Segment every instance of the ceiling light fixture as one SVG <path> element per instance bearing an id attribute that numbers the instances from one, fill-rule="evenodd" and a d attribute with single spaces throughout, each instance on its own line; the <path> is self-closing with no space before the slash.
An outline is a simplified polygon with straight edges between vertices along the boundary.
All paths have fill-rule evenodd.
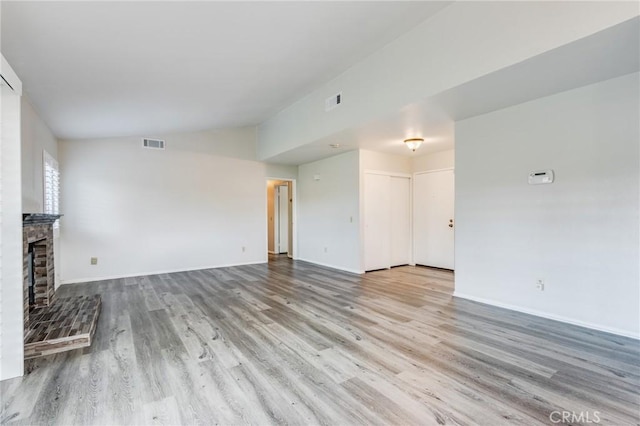
<path id="1" fill-rule="evenodd" d="M 405 145 L 410 149 L 415 152 L 421 145 L 424 141 L 424 139 L 420 138 L 412 138 L 404 140 Z"/>
<path id="2" fill-rule="evenodd" d="M 335 149 L 340 148 L 340 144 L 335 143 L 337 144 L 330 144 L 330 147 Z"/>

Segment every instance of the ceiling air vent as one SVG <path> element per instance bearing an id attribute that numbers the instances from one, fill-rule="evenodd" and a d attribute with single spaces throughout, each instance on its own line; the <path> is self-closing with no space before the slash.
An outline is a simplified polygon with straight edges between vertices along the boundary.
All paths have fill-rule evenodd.
<path id="1" fill-rule="evenodd" d="M 329 111 L 341 105 L 343 99 L 342 98 L 342 92 L 340 92 L 330 97 L 325 100 L 325 111 Z"/>
<path id="2" fill-rule="evenodd" d="M 165 149 L 165 142 L 164 140 L 154 139 L 150 139 L 144 138 L 143 141 L 143 146 L 144 148 L 155 149 Z"/>

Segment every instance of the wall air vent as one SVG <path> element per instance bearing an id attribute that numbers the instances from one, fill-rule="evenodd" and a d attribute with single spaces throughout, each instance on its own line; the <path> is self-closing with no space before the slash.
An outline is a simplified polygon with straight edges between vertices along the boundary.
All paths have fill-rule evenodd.
<path id="1" fill-rule="evenodd" d="M 343 101 L 342 92 L 340 92 L 330 97 L 325 100 L 325 111 L 329 111 L 341 105 L 342 101 Z"/>
<path id="2" fill-rule="evenodd" d="M 165 142 L 164 140 L 154 139 L 150 139 L 144 138 L 143 141 L 143 146 L 144 148 L 155 149 L 165 149 Z"/>

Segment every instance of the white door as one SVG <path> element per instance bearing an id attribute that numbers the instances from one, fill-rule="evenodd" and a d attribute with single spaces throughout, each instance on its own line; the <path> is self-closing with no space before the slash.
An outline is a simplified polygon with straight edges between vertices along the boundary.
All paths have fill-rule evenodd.
<path id="1" fill-rule="evenodd" d="M 411 227 L 410 223 L 411 219 L 410 204 L 410 178 L 392 176 L 390 179 L 390 246 L 390 266 L 408 265 L 411 260 Z"/>
<path id="2" fill-rule="evenodd" d="M 391 242 L 390 238 L 391 232 L 390 185 L 390 176 L 366 173 L 364 179 L 364 246 L 365 270 L 367 271 L 388 268 L 390 267 L 390 250 Z"/>
<path id="3" fill-rule="evenodd" d="M 413 225 L 414 233 L 414 263 L 422 265 L 454 270 L 454 172 L 450 170 L 415 174 L 413 203 L 414 207 Z"/>
<path id="4" fill-rule="evenodd" d="M 277 191 L 278 195 L 277 199 L 278 207 L 278 214 L 277 218 L 278 222 L 278 235 L 277 233 L 278 241 L 278 246 L 277 253 L 288 253 L 289 229 L 289 205 L 288 186 L 283 185 L 281 186 L 277 186 Z"/>

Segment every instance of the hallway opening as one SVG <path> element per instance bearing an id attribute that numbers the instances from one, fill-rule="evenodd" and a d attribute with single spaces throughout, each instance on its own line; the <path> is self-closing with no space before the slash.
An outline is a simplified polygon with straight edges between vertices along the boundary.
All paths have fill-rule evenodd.
<path id="1" fill-rule="evenodd" d="M 267 179 L 267 248 L 269 262 L 278 257 L 294 258 L 294 245 L 295 241 L 294 220 L 295 211 L 294 206 L 295 181 L 284 179 Z"/>

